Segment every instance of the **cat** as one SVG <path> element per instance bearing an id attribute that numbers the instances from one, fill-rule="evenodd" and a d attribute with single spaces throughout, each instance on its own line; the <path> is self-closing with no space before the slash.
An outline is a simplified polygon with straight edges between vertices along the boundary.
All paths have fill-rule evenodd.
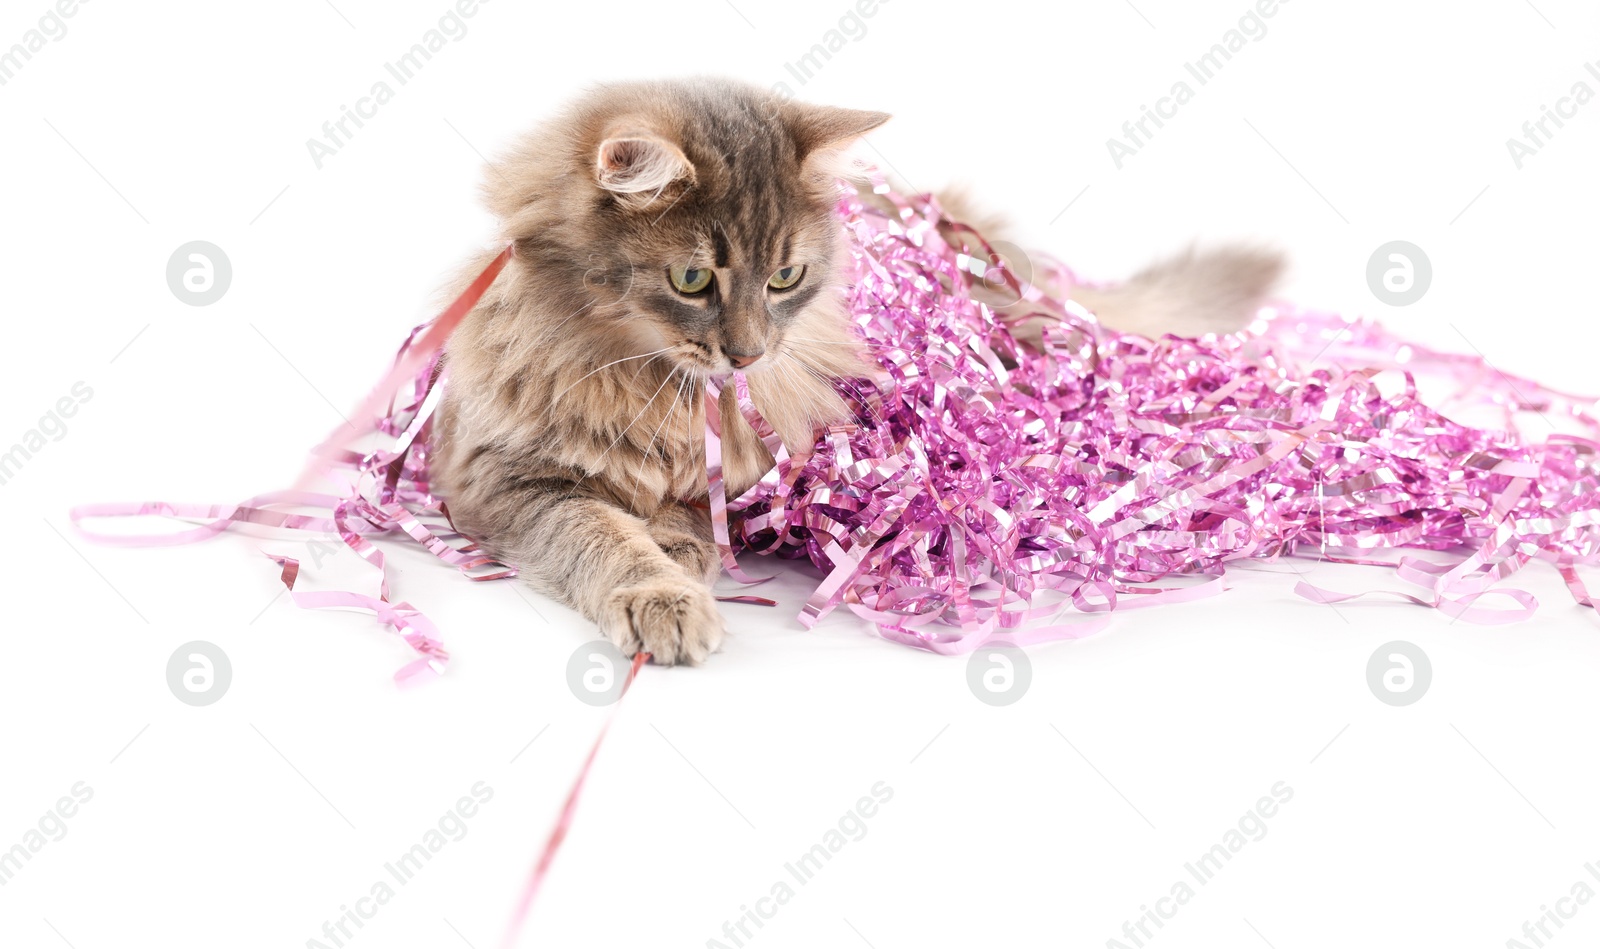
<path id="1" fill-rule="evenodd" d="M 646 650 L 658 664 L 699 663 L 719 648 L 726 631 L 710 586 L 721 566 L 706 504 L 705 381 L 738 369 L 746 372 L 751 399 L 791 452 L 809 448 L 818 429 L 850 415 L 830 380 L 877 375 L 847 318 L 847 245 L 835 212 L 841 180 L 853 180 L 848 148 L 889 119 L 886 113 L 806 104 L 726 79 L 684 79 L 598 86 L 520 142 L 485 174 L 485 196 L 515 256 L 446 345 L 445 393 L 434 431 L 437 483 L 458 528 L 552 596 L 587 616 L 627 656 Z M 1269 254 L 1237 250 L 1183 257 L 1140 274 L 1117 289 L 1076 288 L 1072 297 L 1122 331 L 1143 333 L 1228 331 L 1241 327 L 1277 276 L 1278 260 Z M 737 497 L 772 465 L 771 455 L 741 418 L 730 390 L 719 402 L 728 498 Z M 453 289 L 464 287 L 495 255 L 488 251 L 464 265 Z M 953 197 L 946 213 L 964 218 Z"/>

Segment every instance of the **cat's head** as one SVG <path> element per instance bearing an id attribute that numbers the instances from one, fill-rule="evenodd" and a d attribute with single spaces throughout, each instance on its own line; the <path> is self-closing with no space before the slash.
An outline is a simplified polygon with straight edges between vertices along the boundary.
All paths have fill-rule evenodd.
<path id="1" fill-rule="evenodd" d="M 802 104 L 745 84 L 703 79 L 624 84 L 599 87 L 492 172 L 487 183 L 492 207 L 503 217 L 525 263 L 557 279 L 588 309 L 570 329 L 625 335 L 639 352 L 657 352 L 698 377 L 772 366 L 785 343 L 801 347 L 810 310 L 839 306 L 842 269 L 837 181 L 845 148 L 888 119 L 887 114 Z"/>

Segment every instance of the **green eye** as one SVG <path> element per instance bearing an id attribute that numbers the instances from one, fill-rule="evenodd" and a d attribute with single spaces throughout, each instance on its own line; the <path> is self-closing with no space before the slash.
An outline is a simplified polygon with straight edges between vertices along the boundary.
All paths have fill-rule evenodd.
<path id="1" fill-rule="evenodd" d="M 705 290 L 710 286 L 713 276 L 712 270 L 704 268 L 674 266 L 669 269 L 669 278 L 675 290 L 682 294 L 689 295 L 697 294 Z"/>
<path id="2" fill-rule="evenodd" d="M 790 265 L 780 269 L 773 274 L 768 283 L 770 288 L 778 290 L 790 289 L 799 283 L 805 272 L 805 266 L 791 266 Z"/>

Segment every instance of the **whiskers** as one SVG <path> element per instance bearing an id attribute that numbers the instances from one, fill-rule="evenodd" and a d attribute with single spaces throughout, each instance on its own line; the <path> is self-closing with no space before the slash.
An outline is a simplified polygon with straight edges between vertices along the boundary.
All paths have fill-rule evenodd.
<path id="1" fill-rule="evenodd" d="M 812 343 L 820 345 L 843 346 L 858 346 L 861 342 L 849 340 L 823 340 L 786 334 L 783 338 L 783 341 L 796 341 Z"/>
<path id="2" fill-rule="evenodd" d="M 833 379 L 797 355 L 792 348 L 781 347 L 775 354 L 772 364 L 774 370 L 784 372 L 792 379 L 796 378 L 794 371 L 797 369 L 831 388 Z"/>
<path id="3" fill-rule="evenodd" d="M 841 380 L 822 371 L 795 354 L 791 349 L 781 348 L 776 354 L 773 363 L 773 370 L 782 373 L 790 384 L 805 384 L 808 377 L 830 391 L 838 393 Z M 844 387 L 855 392 L 858 398 L 862 395 L 853 382 Z M 883 422 L 880 411 L 874 409 L 871 414 L 879 423 Z"/>
<path id="4" fill-rule="evenodd" d="M 669 352 L 673 348 L 669 346 L 656 351 L 620 358 L 595 368 L 556 394 L 551 400 L 552 405 L 556 404 L 568 392 L 595 374 L 603 370 L 628 361 L 650 357 L 655 357 Z"/>
<path id="5" fill-rule="evenodd" d="M 689 427 L 693 424 L 694 413 L 691 404 L 689 413 L 681 413 L 675 410 L 680 409 L 687 386 L 691 395 L 696 392 L 699 383 L 696 378 L 675 368 L 667 373 L 658 387 L 630 421 L 598 456 L 586 465 L 589 471 L 575 481 L 567 497 L 573 496 L 588 479 L 604 470 L 604 460 L 618 446 L 637 423 L 646 416 L 668 384 L 676 378 L 677 383 L 671 405 L 662 412 L 663 418 L 656 428 L 641 455 L 640 465 L 633 482 L 634 486 L 641 487 L 646 483 L 644 467 L 648 464 L 651 452 L 661 432 L 676 415 L 683 414 L 689 418 Z"/>
<path id="6" fill-rule="evenodd" d="M 591 299 L 554 326 L 544 331 L 541 335 L 552 335 L 559 330 L 576 317 L 594 306 L 597 301 Z"/>
<path id="7" fill-rule="evenodd" d="M 605 458 L 649 410 L 661 392 L 671 380 L 673 375 L 669 373 L 639 411 L 630 422 L 607 447 L 596 460 L 596 467 Z"/>
<path id="8" fill-rule="evenodd" d="M 698 388 L 700 381 L 697 377 L 684 373 L 679 373 L 680 379 L 673 401 L 674 409 L 683 401 L 685 386 L 687 386 L 690 396 L 697 401 Z M 654 432 L 641 455 L 639 477 L 642 478 L 644 465 L 648 463 L 657 438 L 663 429 L 676 413 L 670 409 L 663 413 L 663 419 Z M 692 427 L 696 413 L 693 409 L 694 402 L 690 402 L 690 410 L 687 414 L 688 421 L 685 432 L 685 439 L 692 437 Z"/>

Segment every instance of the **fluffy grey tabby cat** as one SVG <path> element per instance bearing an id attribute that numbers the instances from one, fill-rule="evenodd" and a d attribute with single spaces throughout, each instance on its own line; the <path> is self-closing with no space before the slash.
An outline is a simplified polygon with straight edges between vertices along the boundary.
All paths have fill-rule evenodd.
<path id="1" fill-rule="evenodd" d="M 707 378 L 742 368 L 754 403 L 793 452 L 810 448 L 816 429 L 849 416 L 830 380 L 874 374 L 847 318 L 845 243 L 835 212 L 840 177 L 850 177 L 844 149 L 889 118 L 883 113 L 803 104 L 736 82 L 700 79 L 619 84 L 596 88 L 528 136 L 484 178 L 488 203 L 517 254 L 448 343 L 448 386 L 437 427 L 437 478 L 458 526 L 550 595 L 588 616 L 627 655 L 646 649 L 660 663 L 699 663 L 718 648 L 726 630 L 709 586 L 720 564 L 706 508 L 703 389 Z M 1077 288 L 1072 296 L 1117 329 L 1150 335 L 1234 330 L 1243 325 L 1278 273 L 1277 258 L 1245 250 L 1186 256 L 1150 269 L 1114 289 Z M 753 485 L 773 460 L 738 416 L 730 394 L 720 402 L 729 498 Z M 489 262 L 490 253 L 467 263 L 456 285 L 463 286 Z"/>

